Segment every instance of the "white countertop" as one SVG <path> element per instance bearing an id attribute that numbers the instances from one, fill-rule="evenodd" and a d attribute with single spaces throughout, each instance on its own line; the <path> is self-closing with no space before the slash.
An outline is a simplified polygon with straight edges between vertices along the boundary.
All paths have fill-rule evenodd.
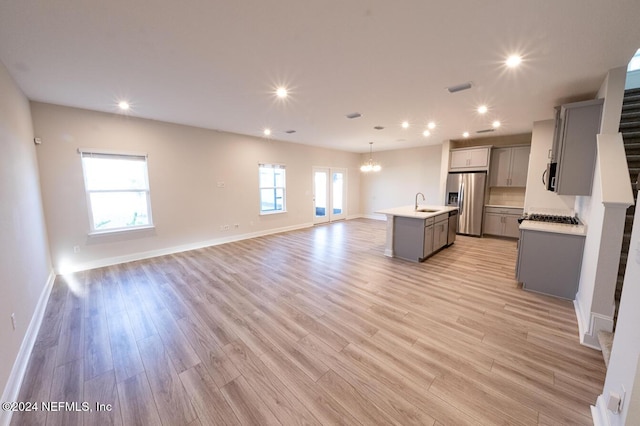
<path id="1" fill-rule="evenodd" d="M 527 230 L 544 232 L 561 233 L 566 234 L 586 236 L 586 225 L 576 225 L 553 223 L 533 221 L 531 220 L 523 220 L 519 227 L 520 230 Z"/>
<path id="2" fill-rule="evenodd" d="M 457 207 L 441 206 L 419 204 L 419 208 L 425 208 L 434 210 L 438 210 L 435 212 L 423 212 L 415 211 L 415 206 L 411 205 L 376 211 L 375 213 L 380 214 L 413 218 L 420 219 L 425 219 L 459 209 Z"/>

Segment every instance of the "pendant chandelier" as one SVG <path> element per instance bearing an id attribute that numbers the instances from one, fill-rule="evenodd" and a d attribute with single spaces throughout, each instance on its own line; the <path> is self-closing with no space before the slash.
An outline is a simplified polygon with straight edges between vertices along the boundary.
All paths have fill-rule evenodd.
<path id="1" fill-rule="evenodd" d="M 372 156 L 372 148 L 373 142 L 369 142 L 370 146 L 370 156 L 368 161 L 363 164 L 360 168 L 361 172 L 365 172 L 365 173 L 373 171 L 373 172 L 377 172 L 381 170 L 381 166 L 377 163 L 373 161 Z"/>

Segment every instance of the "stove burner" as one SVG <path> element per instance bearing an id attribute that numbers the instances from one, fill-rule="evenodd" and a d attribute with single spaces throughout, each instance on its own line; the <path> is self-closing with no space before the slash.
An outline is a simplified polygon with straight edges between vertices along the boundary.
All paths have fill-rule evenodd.
<path id="1" fill-rule="evenodd" d="M 541 214 L 531 214 L 525 219 L 530 220 L 543 222 L 575 225 L 579 225 L 579 221 L 576 217 Z"/>

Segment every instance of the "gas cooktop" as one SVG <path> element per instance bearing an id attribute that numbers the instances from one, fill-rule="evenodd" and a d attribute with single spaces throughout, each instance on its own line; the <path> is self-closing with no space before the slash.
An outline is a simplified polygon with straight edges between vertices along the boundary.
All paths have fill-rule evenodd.
<path id="1" fill-rule="evenodd" d="M 556 215 L 544 214 L 532 213 L 534 214 L 528 214 L 521 218 L 520 223 L 523 220 L 528 220 L 542 222 L 561 224 L 574 225 L 580 225 L 581 223 L 577 217 Z"/>

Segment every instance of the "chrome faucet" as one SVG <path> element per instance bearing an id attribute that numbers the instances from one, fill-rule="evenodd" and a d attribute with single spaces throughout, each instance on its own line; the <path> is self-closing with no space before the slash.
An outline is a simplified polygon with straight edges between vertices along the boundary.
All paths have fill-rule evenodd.
<path id="1" fill-rule="evenodd" d="M 420 192 L 419 191 L 416 195 L 415 200 L 415 210 L 419 209 L 418 208 L 418 196 L 422 196 L 422 201 L 424 201 L 426 200 L 424 194 Z"/>

